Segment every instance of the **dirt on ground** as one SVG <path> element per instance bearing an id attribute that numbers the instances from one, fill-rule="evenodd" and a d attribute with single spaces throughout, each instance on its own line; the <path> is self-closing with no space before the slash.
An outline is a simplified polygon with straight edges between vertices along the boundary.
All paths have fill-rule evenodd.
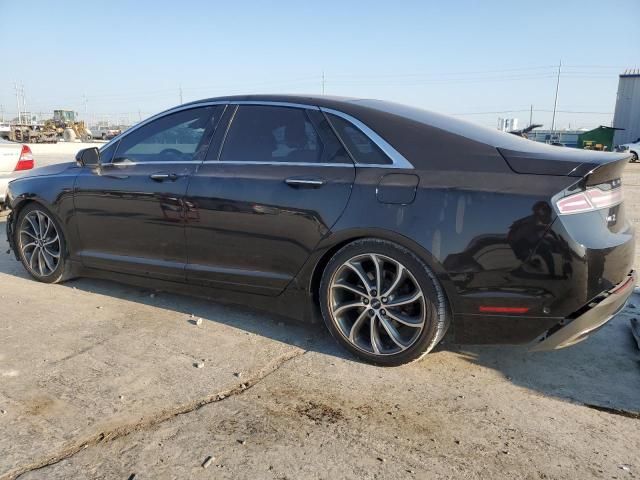
<path id="1" fill-rule="evenodd" d="M 246 308 L 216 304 L 204 300 L 90 279 L 77 279 L 58 286 L 33 282 L 13 256 L 1 254 L 0 269 L 0 479 L 162 479 L 181 478 L 249 479 L 600 478 L 640 478 L 640 351 L 630 332 L 630 320 L 640 314 L 640 294 L 635 294 L 628 308 L 585 342 L 560 351 L 531 354 L 523 347 L 459 346 L 447 340 L 421 361 L 397 368 L 382 368 L 364 364 L 338 348 L 321 325 L 305 325 Z M 624 181 L 627 208 L 635 223 L 640 222 L 640 164 L 629 164 Z M 4 215 L 0 215 L 0 252 L 6 251 Z"/>

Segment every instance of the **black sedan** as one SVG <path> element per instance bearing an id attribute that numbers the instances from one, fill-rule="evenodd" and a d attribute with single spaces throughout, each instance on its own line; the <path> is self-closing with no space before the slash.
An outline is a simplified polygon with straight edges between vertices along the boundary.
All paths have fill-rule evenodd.
<path id="1" fill-rule="evenodd" d="M 250 304 L 299 319 L 323 318 L 331 334 L 348 350 L 373 363 L 392 365 L 414 360 L 433 349 L 451 327 L 454 341 L 464 343 L 531 343 L 536 351 L 565 347 L 585 338 L 623 307 L 633 288 L 634 233 L 624 209 L 621 176 L 629 155 L 552 147 L 415 108 L 381 101 L 324 97 L 262 95 L 216 98 L 180 105 L 136 125 L 101 148 L 80 151 L 75 162 L 38 169 L 10 184 L 8 196 L 12 210 L 6 230 L 12 250 L 35 280 L 52 283 L 76 276 L 97 276 Z"/>

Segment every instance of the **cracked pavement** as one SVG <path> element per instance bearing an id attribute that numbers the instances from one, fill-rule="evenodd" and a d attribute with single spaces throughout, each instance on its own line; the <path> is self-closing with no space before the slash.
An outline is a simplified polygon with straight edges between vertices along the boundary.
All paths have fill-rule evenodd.
<path id="1" fill-rule="evenodd" d="M 79 279 L 58 286 L 34 283 L 12 256 L 0 255 L 0 410 L 0 479 L 135 478 L 323 479 L 342 478 L 638 478 L 640 472 L 640 354 L 629 331 L 629 318 L 640 313 L 640 294 L 631 298 L 634 304 L 584 343 L 556 352 L 529 354 L 521 347 L 476 347 L 445 344 L 421 361 L 399 368 L 380 368 L 360 363 L 337 347 L 321 326 L 300 324 L 258 311 L 103 281 Z M 630 165 L 632 181 L 626 191 L 628 206 L 639 212 L 640 194 L 633 182 L 640 176 L 640 165 Z M 5 251 L 4 215 L 0 215 L 0 251 Z M 209 455 L 214 459 L 206 469 L 201 465 Z"/>

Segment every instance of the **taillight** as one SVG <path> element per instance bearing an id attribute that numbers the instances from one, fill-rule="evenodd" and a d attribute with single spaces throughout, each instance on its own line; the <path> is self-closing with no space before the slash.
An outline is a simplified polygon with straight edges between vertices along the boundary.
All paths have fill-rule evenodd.
<path id="1" fill-rule="evenodd" d="M 15 171 L 31 170 L 34 166 L 34 161 L 32 152 L 27 145 L 23 145 L 21 153 L 18 162 L 14 170 Z"/>
<path id="2" fill-rule="evenodd" d="M 621 186 L 607 190 L 602 190 L 596 187 L 588 189 L 582 192 L 565 197 L 557 201 L 556 205 L 560 214 L 562 215 L 580 213 L 607 208 L 620 204 L 623 200 L 623 192 Z"/>

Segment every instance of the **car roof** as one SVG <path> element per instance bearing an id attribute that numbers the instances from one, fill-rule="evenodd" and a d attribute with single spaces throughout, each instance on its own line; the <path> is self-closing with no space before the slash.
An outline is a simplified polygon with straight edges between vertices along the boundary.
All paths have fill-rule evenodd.
<path id="1" fill-rule="evenodd" d="M 533 141 L 505 132 L 473 123 L 454 116 L 442 114 L 424 109 L 389 101 L 365 98 L 317 95 L 287 94 L 251 94 L 217 97 L 190 102 L 194 104 L 219 101 L 224 102 L 275 102 L 290 103 L 314 106 L 337 110 L 355 117 L 377 131 L 381 127 L 380 123 L 399 123 L 412 122 L 468 139 L 474 142 L 485 144 L 494 147 L 515 150 L 533 150 L 558 153 L 556 147 Z"/>
<path id="2" fill-rule="evenodd" d="M 488 168 L 502 168 L 504 164 L 503 156 L 527 157 L 581 163 L 601 162 L 603 153 L 550 145 L 473 123 L 456 117 L 397 103 L 374 99 L 318 95 L 264 94 L 253 94 L 217 97 L 191 102 L 192 105 L 210 102 L 270 102 L 299 104 L 331 109 L 350 115 L 362 122 L 387 141 L 414 165 L 423 165 L 432 168 L 445 168 L 464 169 L 470 164 L 465 158 L 476 158 Z M 621 154 L 608 153 L 610 159 L 616 156 L 623 158 Z M 494 157 L 493 166 L 489 165 L 488 157 Z M 429 161 L 425 161 L 425 152 L 430 152 Z"/>
<path id="3" fill-rule="evenodd" d="M 371 113 L 381 114 L 387 117 L 387 121 L 393 121 L 394 117 L 398 117 L 466 137 L 479 142 L 496 146 L 508 143 L 515 139 L 525 140 L 516 136 L 485 127 L 454 117 L 419 108 L 388 101 L 366 98 L 319 95 L 288 94 L 248 94 L 208 98 L 192 102 L 185 105 L 193 105 L 210 102 L 269 102 L 288 103 L 315 106 L 335 110 L 352 115 L 366 123 Z"/>

